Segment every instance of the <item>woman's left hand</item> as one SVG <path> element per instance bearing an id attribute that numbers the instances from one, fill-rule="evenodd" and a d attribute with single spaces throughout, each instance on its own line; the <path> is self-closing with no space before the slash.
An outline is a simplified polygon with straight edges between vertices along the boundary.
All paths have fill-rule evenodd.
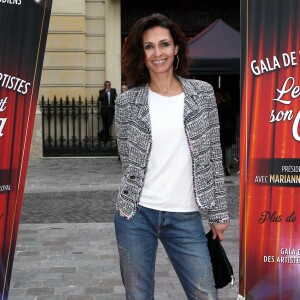
<path id="1" fill-rule="evenodd" d="M 210 225 L 212 230 L 213 235 L 213 239 L 216 239 L 217 235 L 218 236 L 220 241 L 222 241 L 224 238 L 224 232 L 229 225 L 229 223 L 215 223 Z"/>

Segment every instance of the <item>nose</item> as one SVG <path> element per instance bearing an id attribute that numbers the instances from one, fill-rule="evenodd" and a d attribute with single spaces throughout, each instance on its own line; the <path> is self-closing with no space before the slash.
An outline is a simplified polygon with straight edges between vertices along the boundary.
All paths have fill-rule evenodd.
<path id="1" fill-rule="evenodd" d="M 152 53 L 156 56 L 160 56 L 162 52 L 160 47 L 161 46 L 157 45 L 154 47 L 154 52 Z"/>

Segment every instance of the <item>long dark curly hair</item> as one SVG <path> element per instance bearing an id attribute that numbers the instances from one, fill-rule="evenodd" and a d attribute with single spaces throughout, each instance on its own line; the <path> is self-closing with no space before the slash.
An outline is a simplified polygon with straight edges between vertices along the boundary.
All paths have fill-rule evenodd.
<path id="1" fill-rule="evenodd" d="M 169 30 L 174 42 L 174 45 L 178 45 L 178 50 L 179 64 L 175 71 L 177 60 L 175 57 L 174 61 L 174 73 L 184 77 L 188 76 L 188 67 L 190 60 L 188 54 L 188 50 L 187 41 L 183 32 L 178 25 L 165 16 L 161 14 L 156 13 L 138 20 L 133 26 L 124 44 L 122 52 L 122 72 L 128 83 L 131 87 L 135 87 L 149 83 L 150 77 L 149 72 L 145 65 L 145 56 L 143 44 L 143 35 L 145 31 L 157 27 L 162 27 Z"/>

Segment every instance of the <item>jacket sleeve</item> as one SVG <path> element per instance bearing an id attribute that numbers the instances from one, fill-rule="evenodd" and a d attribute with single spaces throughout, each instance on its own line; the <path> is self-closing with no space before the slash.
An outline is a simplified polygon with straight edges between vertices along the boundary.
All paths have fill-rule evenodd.
<path id="1" fill-rule="evenodd" d="M 222 154 L 220 142 L 220 130 L 218 114 L 217 108 L 217 104 L 215 98 L 213 89 L 210 85 L 206 93 L 206 101 L 208 109 L 208 120 L 209 124 L 208 126 L 210 141 L 210 153 L 213 175 L 214 184 L 215 204 L 212 208 L 208 210 L 209 223 L 224 223 L 230 221 L 227 208 L 226 195 L 226 190 L 224 182 L 224 172 L 222 162 Z"/>
<path id="2" fill-rule="evenodd" d="M 99 98 L 100 102 L 103 102 L 104 98 L 104 91 L 103 90 L 99 90 Z"/>
<path id="3" fill-rule="evenodd" d="M 113 98 L 112 99 L 113 105 L 115 105 L 115 101 L 118 95 L 116 89 L 110 89 L 113 90 Z"/>
<path id="4" fill-rule="evenodd" d="M 127 98 L 124 93 L 117 97 L 115 101 L 115 126 L 117 139 L 118 149 L 122 165 L 123 170 L 125 170 L 128 159 L 128 149 L 127 144 L 129 129 L 129 104 Z"/>

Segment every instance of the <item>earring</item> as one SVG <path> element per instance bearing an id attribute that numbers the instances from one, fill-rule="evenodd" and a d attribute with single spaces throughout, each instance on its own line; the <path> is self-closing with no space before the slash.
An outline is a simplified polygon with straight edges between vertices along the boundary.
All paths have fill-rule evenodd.
<path id="1" fill-rule="evenodd" d="M 179 59 L 178 55 L 174 56 L 177 58 L 176 68 L 175 66 L 174 70 L 178 70 L 177 69 L 179 65 Z"/>

